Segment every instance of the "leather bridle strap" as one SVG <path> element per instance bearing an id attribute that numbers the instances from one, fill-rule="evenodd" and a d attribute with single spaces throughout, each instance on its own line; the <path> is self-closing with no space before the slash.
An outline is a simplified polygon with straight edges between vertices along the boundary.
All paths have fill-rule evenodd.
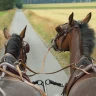
<path id="1" fill-rule="evenodd" d="M 0 67 L 0 71 L 4 72 L 9 75 L 15 78 L 17 78 L 22 81 L 23 81 L 21 77 L 12 73 L 8 71 L 3 69 L 3 68 Z"/>
<path id="2" fill-rule="evenodd" d="M 62 39 L 61 48 L 62 48 L 62 45 L 66 35 L 69 33 L 70 31 L 73 30 L 74 28 L 79 28 L 79 25 L 77 24 L 72 27 L 69 30 L 67 29 L 66 32 L 64 32 L 65 34 L 63 34 L 63 39 Z M 62 50 L 62 49 L 61 50 Z"/>
<path id="3" fill-rule="evenodd" d="M 61 49 L 62 47 L 63 42 L 66 36 L 69 32 L 75 28 L 79 28 L 79 24 L 77 22 L 77 24 L 70 28 L 71 29 L 66 28 L 66 31 L 63 31 L 62 34 L 57 34 L 54 40 L 56 47 L 58 48 L 56 42 L 56 40 L 60 38 L 62 35 L 63 37 L 63 39 L 62 40 L 60 49 L 58 49 L 58 50 L 62 52 L 62 51 L 66 51 Z"/>
<path id="4" fill-rule="evenodd" d="M 72 67 L 78 70 L 82 71 L 86 74 L 91 74 L 85 70 L 81 68 L 75 67 L 77 66 L 72 65 Z"/>
<path id="5" fill-rule="evenodd" d="M 18 65 L 16 65 L 16 68 L 22 80 L 23 80 L 23 77 L 20 69 Z"/>

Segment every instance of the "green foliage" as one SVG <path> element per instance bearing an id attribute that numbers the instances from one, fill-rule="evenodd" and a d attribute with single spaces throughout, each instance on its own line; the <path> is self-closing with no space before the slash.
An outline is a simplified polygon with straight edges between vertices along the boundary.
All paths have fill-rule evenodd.
<path id="1" fill-rule="evenodd" d="M 92 2 L 96 2 L 96 0 L 91 0 Z"/>
<path id="2" fill-rule="evenodd" d="M 16 7 L 20 9 L 23 7 L 23 0 L 15 0 L 16 4 Z"/>
<path id="3" fill-rule="evenodd" d="M 14 0 L 0 0 L 0 10 L 8 10 L 13 8 L 14 6 Z"/>

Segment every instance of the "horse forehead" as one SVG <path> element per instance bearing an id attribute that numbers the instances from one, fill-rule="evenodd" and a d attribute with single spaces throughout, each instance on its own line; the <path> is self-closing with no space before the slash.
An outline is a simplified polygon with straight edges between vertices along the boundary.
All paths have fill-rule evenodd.
<path id="1" fill-rule="evenodd" d="M 66 23 L 59 25 L 62 29 L 67 29 L 69 27 L 69 23 Z M 75 25 L 80 25 L 81 23 L 81 21 L 79 19 L 78 21 L 75 20 L 73 21 L 74 23 L 73 27 Z"/>
<path id="2" fill-rule="evenodd" d="M 64 23 L 66 24 L 61 24 L 60 27 L 65 29 L 66 28 L 68 27 L 68 23 Z"/>
<path id="3" fill-rule="evenodd" d="M 20 36 L 17 34 L 12 34 L 12 38 L 16 38 L 22 40 Z"/>

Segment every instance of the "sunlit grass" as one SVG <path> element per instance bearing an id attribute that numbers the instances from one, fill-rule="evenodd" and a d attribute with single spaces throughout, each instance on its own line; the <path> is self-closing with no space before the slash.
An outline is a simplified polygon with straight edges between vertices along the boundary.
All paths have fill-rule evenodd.
<path id="1" fill-rule="evenodd" d="M 6 14 L 8 12 L 4 11 L 0 11 L 0 17 Z"/>
<path id="2" fill-rule="evenodd" d="M 90 12 L 92 12 L 92 17 L 89 23 L 91 27 L 95 29 L 96 27 L 96 9 L 64 9 L 50 10 L 46 10 L 42 9 L 44 10 L 30 10 L 39 16 L 48 18 L 57 22 L 59 23 L 57 24 L 59 24 L 63 23 L 68 22 L 68 18 L 71 13 L 74 12 L 74 19 L 76 20 L 80 20 L 84 19 L 86 15 Z"/>
<path id="3" fill-rule="evenodd" d="M 0 32 L 0 49 L 1 49 L 6 39 L 5 38 L 3 34 L 1 33 L 3 33 L 1 29 Z"/>
<path id="4" fill-rule="evenodd" d="M 3 34 L 3 30 L 5 27 L 9 29 L 10 29 L 10 26 L 15 12 L 15 10 L 11 10 L 7 11 L 6 12 L 4 11 L 5 12 L 1 11 L 0 12 L 2 15 L 0 17 L 0 47 L 1 49 L 5 41 L 5 38 Z"/>

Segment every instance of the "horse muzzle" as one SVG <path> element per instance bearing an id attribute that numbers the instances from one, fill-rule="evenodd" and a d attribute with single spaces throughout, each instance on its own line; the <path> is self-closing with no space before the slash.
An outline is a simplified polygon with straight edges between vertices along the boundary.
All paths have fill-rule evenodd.
<path id="1" fill-rule="evenodd" d="M 56 51 L 58 51 L 58 47 L 55 41 L 55 39 L 53 39 L 51 40 L 52 48 Z"/>

